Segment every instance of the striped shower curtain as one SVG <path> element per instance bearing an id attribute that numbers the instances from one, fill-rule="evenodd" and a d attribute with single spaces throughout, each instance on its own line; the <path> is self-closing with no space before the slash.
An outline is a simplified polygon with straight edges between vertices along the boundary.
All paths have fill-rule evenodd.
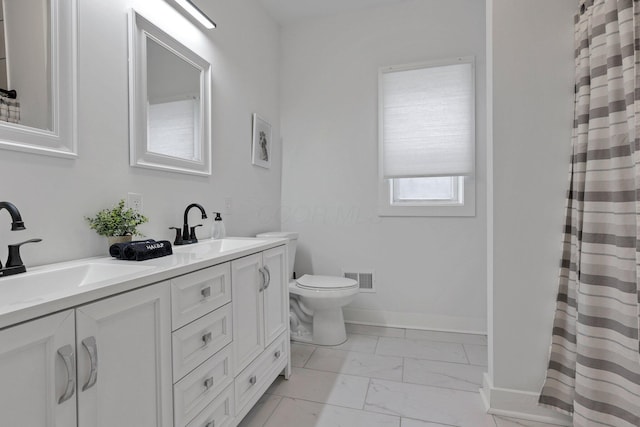
<path id="1" fill-rule="evenodd" d="M 561 270 L 547 376 L 539 398 L 539 403 L 572 415 L 574 426 L 640 427 L 639 287 L 640 233 L 640 108 L 640 6 L 637 0 L 581 0 L 575 24 L 576 88 L 570 183 L 567 201 Z"/>

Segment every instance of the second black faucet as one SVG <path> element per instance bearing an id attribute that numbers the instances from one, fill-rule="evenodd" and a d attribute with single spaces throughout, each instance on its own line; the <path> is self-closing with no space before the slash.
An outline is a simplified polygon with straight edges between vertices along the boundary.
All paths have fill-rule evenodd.
<path id="1" fill-rule="evenodd" d="M 205 210 L 201 205 L 196 203 L 192 203 L 185 208 L 184 215 L 184 222 L 182 230 L 177 227 L 169 227 L 176 230 L 176 237 L 173 245 L 182 245 L 196 243 L 198 242 L 195 231 L 196 227 L 203 226 L 200 224 L 190 227 L 188 223 L 188 215 L 190 210 L 195 207 L 199 209 L 202 215 L 202 219 L 207 219 L 207 216 Z"/>

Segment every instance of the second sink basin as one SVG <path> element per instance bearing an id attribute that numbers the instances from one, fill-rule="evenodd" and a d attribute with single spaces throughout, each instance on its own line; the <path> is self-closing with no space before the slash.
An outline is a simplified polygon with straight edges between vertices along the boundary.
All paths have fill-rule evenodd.
<path id="1" fill-rule="evenodd" d="M 260 245 L 266 242 L 266 240 L 251 238 L 224 238 L 226 239 L 204 240 L 192 245 L 176 246 L 173 247 L 174 251 L 182 253 L 188 252 L 195 258 L 202 258 L 214 256 L 221 253 L 245 249 L 254 246 Z"/>

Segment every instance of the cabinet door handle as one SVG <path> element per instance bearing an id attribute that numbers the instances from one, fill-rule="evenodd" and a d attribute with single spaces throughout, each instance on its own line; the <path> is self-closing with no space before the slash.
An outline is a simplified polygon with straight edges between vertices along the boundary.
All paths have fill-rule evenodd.
<path id="1" fill-rule="evenodd" d="M 277 360 L 281 355 L 281 354 L 280 350 L 277 350 L 274 354 L 274 356 Z"/>
<path id="2" fill-rule="evenodd" d="M 205 346 L 209 344 L 212 340 L 212 333 L 210 332 L 206 332 L 202 337 L 203 345 Z"/>
<path id="3" fill-rule="evenodd" d="M 82 392 L 87 390 L 95 385 L 97 381 L 98 369 L 98 356 L 96 339 L 92 336 L 93 337 L 86 338 L 82 340 L 82 344 L 85 348 L 89 356 L 90 360 L 90 371 L 88 381 L 83 385 Z"/>
<path id="4" fill-rule="evenodd" d="M 265 289 L 266 281 L 266 274 L 263 268 L 261 266 L 258 270 L 261 276 L 261 281 L 259 289 L 260 293 L 261 292 Z"/>
<path id="5" fill-rule="evenodd" d="M 257 377 L 254 375 L 249 378 L 249 382 L 251 385 L 255 385 L 257 381 Z"/>
<path id="6" fill-rule="evenodd" d="M 213 386 L 214 382 L 214 381 L 213 377 L 209 377 L 204 381 L 204 385 L 205 389 L 209 389 Z"/>
<path id="7" fill-rule="evenodd" d="M 271 278 L 270 273 L 268 266 L 266 266 L 265 264 L 264 269 L 267 275 L 266 282 L 264 288 L 265 290 L 269 287 Z"/>
<path id="8" fill-rule="evenodd" d="M 63 395 L 59 398 L 58 403 L 61 404 L 72 397 L 75 393 L 76 379 L 76 375 L 74 353 L 72 345 L 66 345 L 57 350 L 58 355 L 61 357 L 65 365 L 67 373 L 67 384 Z"/>
<path id="9" fill-rule="evenodd" d="M 201 290 L 201 294 L 204 300 L 210 297 L 211 295 L 211 287 L 207 287 L 202 289 Z"/>

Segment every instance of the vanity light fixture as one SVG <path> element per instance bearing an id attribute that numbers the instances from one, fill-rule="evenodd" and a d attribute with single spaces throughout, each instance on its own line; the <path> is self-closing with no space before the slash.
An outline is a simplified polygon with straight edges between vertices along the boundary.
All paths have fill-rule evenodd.
<path id="1" fill-rule="evenodd" d="M 212 29 L 216 28 L 216 24 L 201 10 L 194 4 L 192 0 L 174 0 L 179 5 L 192 16 L 207 29 Z"/>

